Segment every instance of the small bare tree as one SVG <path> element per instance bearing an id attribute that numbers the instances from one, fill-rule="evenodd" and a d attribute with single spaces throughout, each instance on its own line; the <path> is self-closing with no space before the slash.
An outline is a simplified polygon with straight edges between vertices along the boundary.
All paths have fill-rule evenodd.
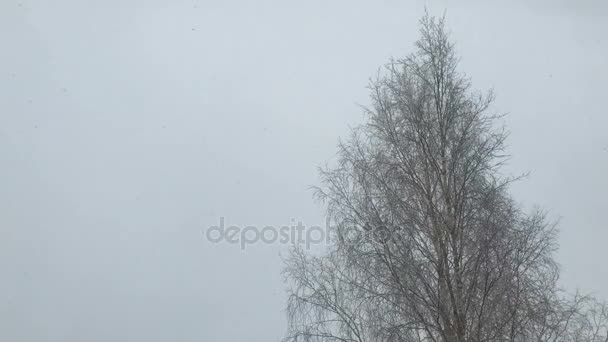
<path id="1" fill-rule="evenodd" d="M 290 341 L 435 341 L 606 341 L 606 307 L 582 296 L 567 299 L 556 286 L 559 270 L 553 255 L 557 247 L 555 225 L 549 222 L 541 211 L 524 213 L 508 194 L 508 185 L 516 179 L 502 176 L 499 169 L 505 162 L 505 130 L 495 127 L 499 116 L 487 113 L 494 96 L 490 93 L 483 95 L 472 92 L 469 80 L 457 71 L 458 59 L 442 20 L 427 16 L 421 20 L 421 36 L 416 44 L 417 52 L 404 59 L 389 62 L 384 73 L 370 84 L 372 106 L 366 110 L 370 121 L 354 130 L 350 139 L 340 145 L 338 166 L 321 170 L 323 184 L 315 194 L 327 203 L 329 215 L 335 225 L 335 242 L 325 254 L 314 256 L 296 248 L 286 260 L 285 275 L 290 287 L 288 310 Z"/>

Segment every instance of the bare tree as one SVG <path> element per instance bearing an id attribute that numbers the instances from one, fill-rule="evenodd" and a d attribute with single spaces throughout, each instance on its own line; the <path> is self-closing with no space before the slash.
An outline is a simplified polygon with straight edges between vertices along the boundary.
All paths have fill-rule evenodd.
<path id="1" fill-rule="evenodd" d="M 372 107 L 365 108 L 369 121 L 353 131 L 350 139 L 340 144 L 338 166 L 321 170 L 323 185 L 317 189 L 316 196 L 327 203 L 329 215 L 335 225 L 335 242 L 325 254 L 314 256 L 296 248 L 286 260 L 285 275 L 290 287 L 288 341 L 315 341 L 597 341 L 606 339 L 606 307 L 582 296 L 567 298 L 557 287 L 559 271 L 553 255 L 557 247 L 555 224 L 548 222 L 542 211 L 524 212 L 508 194 L 508 185 L 516 179 L 502 176 L 500 170 L 506 159 L 504 150 L 507 133 L 495 124 L 500 116 L 487 112 L 493 98 L 492 92 L 484 95 L 473 92 L 469 80 L 457 71 L 458 59 L 442 20 L 427 16 L 421 20 L 421 37 L 416 43 L 416 52 L 405 59 L 390 61 L 383 74 L 370 84 Z"/>

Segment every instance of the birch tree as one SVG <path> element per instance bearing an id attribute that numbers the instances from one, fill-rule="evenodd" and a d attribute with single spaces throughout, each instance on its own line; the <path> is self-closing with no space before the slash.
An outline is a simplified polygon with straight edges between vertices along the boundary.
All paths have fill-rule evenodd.
<path id="1" fill-rule="evenodd" d="M 505 150 L 506 131 L 499 125 L 500 116 L 491 112 L 492 92 L 483 94 L 473 91 L 469 79 L 458 71 L 458 59 L 443 20 L 427 16 L 420 20 L 420 36 L 414 53 L 405 58 L 391 61 L 370 85 L 371 105 L 365 109 L 368 121 L 354 129 L 350 138 L 340 144 L 337 166 L 320 170 L 322 182 L 315 195 L 327 205 L 328 214 L 334 225 L 332 245 L 322 255 L 311 255 L 296 247 L 286 261 L 285 276 L 289 286 L 288 320 L 290 341 L 408 341 L 607 341 L 605 306 L 584 296 L 567 297 L 557 286 L 559 269 L 554 259 L 556 248 L 556 227 L 541 210 L 524 211 L 509 194 L 509 184 L 517 179 L 504 176 L 500 171 L 507 158 Z"/>

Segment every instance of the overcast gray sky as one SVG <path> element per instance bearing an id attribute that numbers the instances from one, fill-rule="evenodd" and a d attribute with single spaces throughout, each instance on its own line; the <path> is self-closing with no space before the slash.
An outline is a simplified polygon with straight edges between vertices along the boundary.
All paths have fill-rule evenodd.
<path id="1" fill-rule="evenodd" d="M 231 224 L 282 225 L 295 218 L 307 224 L 323 224 L 323 208 L 312 201 L 308 186 L 317 183 L 316 168 L 333 158 L 338 137 L 364 119 L 358 104 L 368 104 L 366 82 L 389 57 L 401 57 L 413 50 L 424 1 L 262 1 L 4 0 L 0 1 L 0 312 L 0 341 L 278 341 L 285 331 L 283 287 L 278 245 L 255 245 L 242 252 L 236 245 L 208 243 L 201 232 L 224 216 Z M 511 131 L 509 173 L 532 172 L 529 178 L 513 187 L 513 193 L 526 206 L 540 205 L 561 222 L 562 285 L 572 290 L 579 288 L 608 299 L 608 231 L 605 218 L 608 207 L 608 117 L 606 110 L 608 7 L 599 1 L 511 1 L 506 5 L 462 1 L 425 3 L 432 14 L 446 13 L 462 61 L 460 69 L 472 77 L 475 89 L 494 87 L 498 97 L 493 110 L 510 113 L 505 122 Z"/>

